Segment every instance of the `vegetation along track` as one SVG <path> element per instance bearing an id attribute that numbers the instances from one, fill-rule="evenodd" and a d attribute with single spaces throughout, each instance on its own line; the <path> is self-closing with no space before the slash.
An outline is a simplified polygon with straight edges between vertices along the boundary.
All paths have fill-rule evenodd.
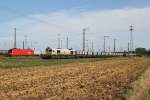
<path id="1" fill-rule="evenodd" d="M 130 83 L 131 83 L 137 79 L 150 65 L 150 59 L 146 58 L 132 58 L 130 59 L 120 59 L 122 60 L 116 59 L 112 60 L 100 61 L 81 63 L 71 64 L 57 65 L 47 67 L 43 67 L 21 68 L 11 68 L 3 69 L 5 68 L 0 69 L 0 99 L 4 100 L 5 99 L 15 100 L 19 99 L 26 100 L 77 100 L 114 100 L 114 98 L 118 97 L 122 97 L 122 96 L 126 91 Z"/>

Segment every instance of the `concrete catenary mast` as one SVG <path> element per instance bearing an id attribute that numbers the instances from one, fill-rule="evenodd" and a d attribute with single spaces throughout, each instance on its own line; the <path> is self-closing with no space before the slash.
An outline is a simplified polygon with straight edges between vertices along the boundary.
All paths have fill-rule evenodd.
<path id="1" fill-rule="evenodd" d="M 111 36 L 104 36 L 104 54 L 106 51 L 106 38 L 109 38 Z"/>
<path id="2" fill-rule="evenodd" d="M 16 41 L 16 28 L 14 28 L 14 48 L 17 48 Z"/>
<path id="3" fill-rule="evenodd" d="M 69 39 L 67 35 L 66 42 L 66 48 L 69 49 Z"/>
<path id="4" fill-rule="evenodd" d="M 133 52 L 134 51 L 134 47 L 133 34 L 134 26 L 132 24 L 130 27 L 130 51 Z"/>
<path id="5" fill-rule="evenodd" d="M 86 43 L 85 34 L 88 29 L 89 28 L 84 28 L 83 31 L 83 51 L 85 51 L 85 45 Z"/>
<path id="6" fill-rule="evenodd" d="M 116 52 L 116 40 L 118 39 L 114 39 L 114 52 Z"/>

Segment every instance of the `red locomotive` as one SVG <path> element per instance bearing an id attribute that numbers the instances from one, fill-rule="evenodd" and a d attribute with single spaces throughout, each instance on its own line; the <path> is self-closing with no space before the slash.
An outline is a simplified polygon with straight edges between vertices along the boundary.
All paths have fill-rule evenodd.
<path id="1" fill-rule="evenodd" d="M 22 49 L 12 48 L 14 49 L 10 49 L 8 52 L 9 55 L 14 56 L 34 56 L 34 50 L 30 49 Z"/>

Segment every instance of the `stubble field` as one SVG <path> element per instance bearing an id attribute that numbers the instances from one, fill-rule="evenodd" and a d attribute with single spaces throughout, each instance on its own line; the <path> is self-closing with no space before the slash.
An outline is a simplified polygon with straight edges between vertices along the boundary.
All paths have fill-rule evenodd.
<path id="1" fill-rule="evenodd" d="M 55 65 L 51 65 L 46 67 L 40 66 L 42 67 L 22 68 L 0 68 L 0 99 L 4 100 L 8 99 L 9 100 L 43 100 L 114 100 L 117 98 L 126 98 L 122 95 L 126 93 L 128 88 L 130 88 L 130 84 L 136 80 L 137 80 L 140 75 L 147 69 L 150 67 L 150 59 L 148 58 L 119 58 L 121 59 L 117 59 L 91 62 L 84 62 L 67 64 Z"/>

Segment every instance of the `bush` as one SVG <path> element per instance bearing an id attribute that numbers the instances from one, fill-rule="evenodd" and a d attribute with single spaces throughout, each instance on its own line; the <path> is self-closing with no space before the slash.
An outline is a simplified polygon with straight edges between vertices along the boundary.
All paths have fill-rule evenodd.
<path id="1" fill-rule="evenodd" d="M 136 54 L 140 56 L 144 56 L 147 55 L 147 50 L 144 48 L 136 48 Z"/>
<path id="2" fill-rule="evenodd" d="M 150 49 L 147 53 L 148 56 L 150 56 Z"/>

